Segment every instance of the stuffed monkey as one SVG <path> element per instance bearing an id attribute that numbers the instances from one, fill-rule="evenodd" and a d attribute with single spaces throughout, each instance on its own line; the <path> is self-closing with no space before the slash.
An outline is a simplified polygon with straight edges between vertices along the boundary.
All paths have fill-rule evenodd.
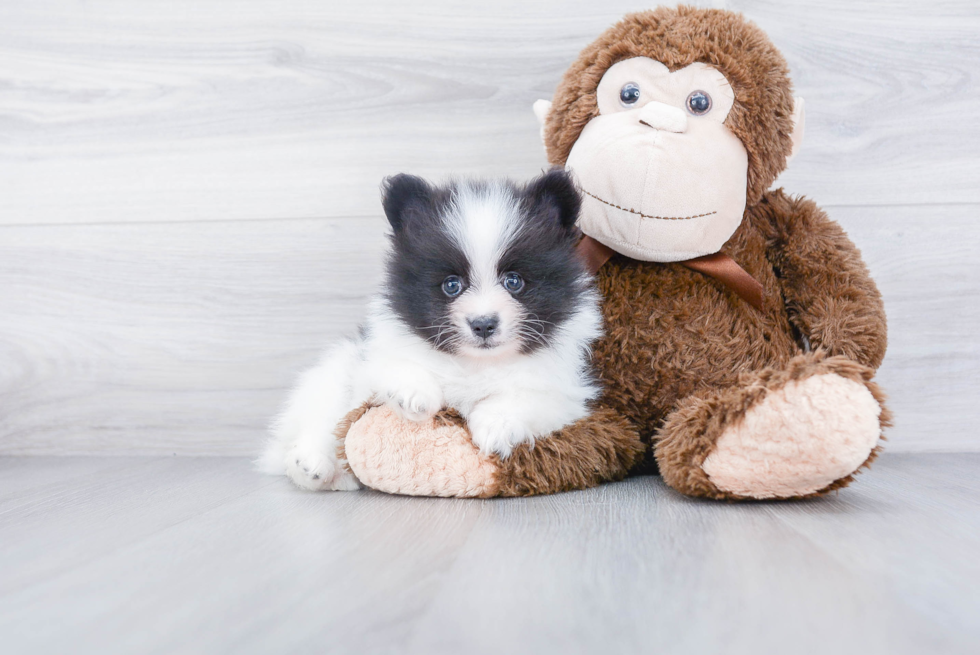
<path id="1" fill-rule="evenodd" d="M 549 162 L 572 171 L 583 197 L 580 250 L 595 270 L 603 301 L 605 335 L 594 347 L 594 366 L 605 390 L 590 416 L 505 458 L 482 456 L 472 445 L 459 418 L 444 413 L 428 424 L 405 423 L 382 407 L 358 409 L 340 429 L 350 467 L 365 485 L 396 493 L 467 496 L 528 495 L 587 487 L 640 472 L 658 472 L 669 486 L 687 495 L 721 499 L 801 498 L 847 486 L 857 470 L 873 461 L 889 416 L 873 376 L 886 351 L 886 323 L 881 297 L 853 243 L 812 201 L 769 188 L 800 144 L 803 128 L 803 100 L 793 98 L 786 62 L 762 31 L 736 13 L 680 7 L 630 14 L 588 46 L 566 72 L 552 101 L 535 103 Z"/>

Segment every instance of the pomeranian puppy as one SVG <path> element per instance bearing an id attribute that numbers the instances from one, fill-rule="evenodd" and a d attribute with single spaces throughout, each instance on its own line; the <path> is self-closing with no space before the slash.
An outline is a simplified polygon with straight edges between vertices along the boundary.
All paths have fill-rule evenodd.
<path id="1" fill-rule="evenodd" d="M 298 486 L 312 490 L 352 490 L 360 486 L 338 455 L 339 438 L 333 431 L 347 413 L 365 403 L 386 404 L 408 421 L 426 421 L 442 408 L 452 408 L 465 418 L 473 441 L 482 452 L 507 458 L 516 445 L 533 442 L 586 415 L 599 390 L 589 368 L 590 345 L 600 334 L 599 295 L 575 251 L 580 197 L 566 172 L 553 169 L 522 187 L 507 181 L 462 181 L 435 188 L 420 178 L 402 174 L 385 180 L 382 205 L 392 230 L 385 282 L 370 304 L 367 319 L 356 338 L 345 340 L 327 351 L 315 367 L 303 374 L 273 426 L 273 437 L 259 463 L 265 472 L 288 475 Z"/>

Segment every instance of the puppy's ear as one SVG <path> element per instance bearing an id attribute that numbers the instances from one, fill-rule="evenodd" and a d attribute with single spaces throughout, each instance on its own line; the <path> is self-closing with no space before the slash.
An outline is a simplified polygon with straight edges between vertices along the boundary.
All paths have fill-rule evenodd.
<path id="1" fill-rule="evenodd" d="M 424 211 L 431 203 L 433 192 L 432 187 L 424 180 L 418 177 L 406 174 L 399 174 L 385 179 L 382 184 L 383 206 L 386 216 L 394 231 L 399 232 L 415 213 Z"/>
<path id="2" fill-rule="evenodd" d="M 530 212 L 542 215 L 542 219 L 555 221 L 566 230 L 572 229 L 578 217 L 581 204 L 580 195 L 569 173 L 560 168 L 556 167 L 530 182 L 524 189 L 524 200 Z"/>

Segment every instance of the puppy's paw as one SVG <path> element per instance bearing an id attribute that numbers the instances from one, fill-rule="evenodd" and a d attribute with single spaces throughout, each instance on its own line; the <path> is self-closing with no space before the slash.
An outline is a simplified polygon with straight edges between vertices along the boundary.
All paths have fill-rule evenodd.
<path id="1" fill-rule="evenodd" d="M 385 399 L 386 404 L 402 417 L 408 420 L 419 422 L 427 420 L 436 414 L 443 407 L 443 398 L 440 390 L 436 385 L 413 384 L 398 386 L 387 393 Z"/>
<path id="2" fill-rule="evenodd" d="M 355 476 L 338 461 L 335 453 L 328 452 L 321 449 L 300 444 L 287 451 L 285 458 L 286 474 L 296 485 L 302 488 L 314 491 L 337 490 L 357 490 L 360 486 Z"/>
<path id="3" fill-rule="evenodd" d="M 467 423 L 471 433 L 472 440 L 482 453 L 486 454 L 495 453 L 504 458 L 508 458 L 514 447 L 523 443 L 534 443 L 534 433 L 521 421 L 502 412 L 496 411 L 491 408 L 478 406 L 467 418 Z"/>

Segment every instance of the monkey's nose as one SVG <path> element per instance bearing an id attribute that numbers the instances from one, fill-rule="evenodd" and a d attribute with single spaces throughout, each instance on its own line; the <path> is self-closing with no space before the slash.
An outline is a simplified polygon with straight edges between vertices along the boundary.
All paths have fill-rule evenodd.
<path id="1" fill-rule="evenodd" d="M 663 103 L 654 101 L 648 103 L 639 110 L 639 122 L 649 127 L 675 133 L 682 133 L 686 131 L 688 124 L 687 116 L 683 110 Z"/>

